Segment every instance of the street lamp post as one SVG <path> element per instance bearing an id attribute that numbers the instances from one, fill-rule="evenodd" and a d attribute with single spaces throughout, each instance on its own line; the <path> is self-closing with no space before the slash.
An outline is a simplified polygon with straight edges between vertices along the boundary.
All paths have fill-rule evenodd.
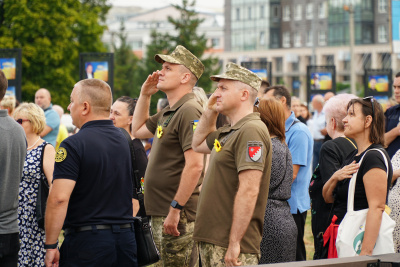
<path id="1" fill-rule="evenodd" d="M 352 5 L 345 5 L 344 4 L 343 9 L 349 13 L 349 24 L 350 30 L 349 28 L 350 38 L 350 75 L 351 93 L 355 95 L 356 95 L 356 73 L 355 66 L 354 47 L 355 43 L 354 38 L 354 10 Z"/>

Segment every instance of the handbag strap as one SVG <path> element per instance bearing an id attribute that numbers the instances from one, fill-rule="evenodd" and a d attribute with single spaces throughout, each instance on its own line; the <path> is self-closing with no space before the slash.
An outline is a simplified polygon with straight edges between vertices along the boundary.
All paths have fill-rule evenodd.
<path id="1" fill-rule="evenodd" d="M 358 172 L 358 169 L 357 172 L 353 174 L 352 179 L 351 177 L 348 191 L 348 193 L 347 212 L 351 212 L 354 211 L 354 196 L 355 192 L 356 180 Z M 386 157 L 382 150 L 378 149 L 369 149 L 371 150 L 367 150 L 362 157 L 359 162 L 359 166 L 361 166 L 361 164 L 365 155 L 366 155 L 368 151 L 375 150 L 380 152 L 383 158 L 387 169 L 386 174 L 387 172 L 387 180 L 389 177 L 388 178 L 389 173 L 388 162 Z"/>
<path id="2" fill-rule="evenodd" d="M 136 164 L 136 159 L 132 140 L 129 134 L 125 129 L 121 128 L 120 128 L 122 133 L 123 133 L 127 140 L 129 144 L 132 161 L 132 181 L 135 186 L 141 212 L 142 217 L 146 217 L 146 213 L 144 205 L 144 198 L 142 190 L 138 176 L 139 171 Z"/>

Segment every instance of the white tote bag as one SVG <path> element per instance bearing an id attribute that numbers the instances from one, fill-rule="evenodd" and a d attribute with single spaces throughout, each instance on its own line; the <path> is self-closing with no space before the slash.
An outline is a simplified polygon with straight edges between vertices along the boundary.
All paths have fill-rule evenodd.
<path id="1" fill-rule="evenodd" d="M 354 197 L 357 174 L 358 170 L 353 176 L 350 181 L 348 193 L 347 213 L 346 214 L 339 226 L 336 242 L 337 253 L 339 258 L 356 256 L 360 254 L 364 236 L 366 220 L 368 209 L 358 210 L 360 211 L 354 211 Z M 378 237 L 372 254 L 377 255 L 381 254 L 394 253 L 393 236 L 392 234 L 395 226 L 395 221 L 391 219 L 387 213 L 383 211 L 381 224 Z M 383 156 L 387 170 L 387 176 L 389 172 L 388 163 L 386 157 L 382 151 L 378 149 L 371 149 L 379 151 Z M 364 156 L 369 150 L 363 155 L 359 163 L 360 167 Z"/>

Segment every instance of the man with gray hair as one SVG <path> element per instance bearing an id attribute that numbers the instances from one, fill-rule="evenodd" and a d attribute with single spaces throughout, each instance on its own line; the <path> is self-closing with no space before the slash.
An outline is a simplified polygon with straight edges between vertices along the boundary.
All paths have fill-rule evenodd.
<path id="1" fill-rule="evenodd" d="M 255 73 L 233 63 L 228 63 L 224 74 L 211 76 L 212 80 L 218 82 L 217 88 L 210 98 L 208 104 L 208 108 L 202 116 L 195 131 L 192 145 L 196 152 L 211 154 L 210 161 L 199 200 L 198 211 L 193 239 L 199 242 L 200 255 L 202 266 L 221 266 L 258 265 L 260 257 L 260 244 L 262 237 L 263 224 L 270 180 L 272 153 L 271 141 L 267 127 L 260 119 L 260 114 L 253 112 L 254 103 L 261 85 L 261 79 Z M 231 123 L 216 130 L 216 121 L 219 113 L 228 117 Z"/>
<path id="2" fill-rule="evenodd" d="M 17 266 L 18 261 L 19 243 L 19 230 L 17 221 L 18 209 L 18 199 L 19 185 L 22 177 L 22 173 L 26 154 L 27 145 L 25 133 L 22 127 L 13 119 L 9 116 L 6 109 L 1 109 L 0 112 L 0 161 L 1 165 L 0 170 L 0 267 Z M 8 86 L 8 82 L 3 71 L 0 68 L 0 102 L 3 98 Z"/>
<path id="3" fill-rule="evenodd" d="M 317 165 L 319 160 L 320 150 L 325 138 L 327 134 L 326 128 L 325 115 L 323 108 L 325 102 L 323 96 L 317 93 L 312 99 L 312 105 L 314 112 L 312 120 L 312 133 L 314 141 L 313 154 L 313 158 L 312 171 L 314 171 Z"/>

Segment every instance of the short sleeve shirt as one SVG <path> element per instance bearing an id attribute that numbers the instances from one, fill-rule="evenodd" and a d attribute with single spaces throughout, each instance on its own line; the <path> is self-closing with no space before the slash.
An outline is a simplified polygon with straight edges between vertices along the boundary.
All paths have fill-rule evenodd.
<path id="1" fill-rule="evenodd" d="M 225 126 L 210 134 L 206 140 L 211 151 L 210 161 L 200 196 L 198 210 L 193 239 L 197 241 L 201 241 L 217 245 L 223 247 L 228 247 L 229 239 L 233 216 L 234 202 L 239 184 L 239 172 L 246 170 L 258 170 L 263 172 L 262 176 L 261 185 L 255 185 L 260 187 L 260 193 L 257 199 L 256 206 L 247 230 L 240 244 L 242 253 L 259 253 L 261 239 L 266 205 L 268 196 L 271 169 L 272 149 L 271 142 L 267 128 L 260 118 L 258 113 L 252 113 L 243 118 L 233 126 Z M 217 139 L 222 148 L 218 153 L 213 145 Z M 249 217 L 251 213 L 249 210 Z"/>
<path id="2" fill-rule="evenodd" d="M 297 120 L 293 112 L 292 111 L 290 117 L 285 121 L 286 137 L 286 143 L 287 143 L 292 156 L 293 165 L 300 165 L 300 167 L 296 178 L 292 184 L 291 193 L 291 197 L 288 201 L 291 209 L 291 214 L 297 214 L 298 211 L 302 213 L 309 209 L 310 209 L 310 197 L 308 191 L 308 189 L 311 177 L 311 167 L 313 152 L 313 139 L 307 126 Z"/>
<path id="3" fill-rule="evenodd" d="M 391 130 L 396 127 L 400 122 L 400 105 L 396 105 L 396 106 L 389 108 L 385 113 L 385 132 L 387 132 Z M 391 159 L 395 153 L 400 149 L 400 137 L 398 136 L 391 142 L 387 148 L 388 155 L 389 155 Z"/>
<path id="4" fill-rule="evenodd" d="M 170 205 L 175 196 L 179 186 L 182 172 L 185 165 L 185 161 L 184 152 L 191 149 L 193 134 L 198 121 L 202 113 L 202 108 L 199 103 L 195 100 L 193 93 L 189 93 L 184 96 L 172 107 L 167 107 L 155 115 L 149 118 L 146 124 L 149 131 L 155 134 L 145 176 L 144 194 L 146 213 L 152 216 L 168 216 Z M 199 189 L 202 179 L 200 178 L 198 184 L 183 209 L 185 212 L 189 221 L 194 221 L 195 219 Z"/>
<path id="5" fill-rule="evenodd" d="M 60 117 L 56 111 L 52 109 L 52 105 L 50 105 L 50 107 L 44 110 L 45 115 L 46 119 L 46 125 L 53 129 L 47 135 L 43 137 L 44 140 L 53 145 L 53 147 L 56 147 L 56 141 L 59 130 L 60 121 Z"/>
<path id="6" fill-rule="evenodd" d="M 70 197 L 64 227 L 78 227 L 86 225 L 101 224 L 123 224 L 133 222 L 132 211 L 133 184 L 132 181 L 132 167 L 131 156 L 127 140 L 120 130 L 114 126 L 111 120 L 99 120 L 85 123 L 78 133 L 64 140 L 57 151 L 53 179 L 70 179 L 76 182 L 75 186 Z"/>

